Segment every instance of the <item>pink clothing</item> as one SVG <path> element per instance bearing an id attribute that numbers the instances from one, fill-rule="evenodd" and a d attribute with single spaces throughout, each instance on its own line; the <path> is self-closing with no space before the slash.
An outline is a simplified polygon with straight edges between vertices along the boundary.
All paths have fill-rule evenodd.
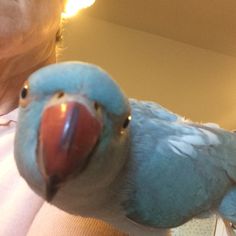
<path id="1" fill-rule="evenodd" d="M 46 203 L 33 192 L 31 190 L 23 179 L 20 177 L 16 168 L 13 156 L 14 132 L 15 132 L 17 109 L 7 115 L 0 117 L 0 201 L 0 236 L 52 236 L 50 235 L 63 236 L 67 235 L 74 236 L 78 235 L 85 236 L 114 236 L 124 236 L 125 234 L 121 233 L 114 229 L 109 225 L 97 220 L 70 215 Z M 173 231 L 172 235 L 175 236 L 227 236 L 222 221 L 218 221 L 217 227 L 215 233 L 216 221 L 216 216 L 209 219 L 193 221 Z M 11 120 L 14 120 L 8 126 L 3 124 L 5 124 Z"/>
<path id="2" fill-rule="evenodd" d="M 26 235 L 32 223 L 37 212 L 43 204 L 43 200 L 34 194 L 29 188 L 26 183 L 19 175 L 14 161 L 13 154 L 13 147 L 15 126 L 16 126 L 15 122 L 11 122 L 8 126 L 3 126 L 10 120 L 16 120 L 16 111 L 14 111 L 4 117 L 0 117 L 0 183 L 0 236 L 20 236 Z"/>

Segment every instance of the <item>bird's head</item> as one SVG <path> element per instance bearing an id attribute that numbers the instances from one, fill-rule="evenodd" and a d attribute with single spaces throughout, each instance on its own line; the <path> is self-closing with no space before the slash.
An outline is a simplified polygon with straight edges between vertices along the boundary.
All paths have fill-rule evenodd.
<path id="1" fill-rule="evenodd" d="M 104 172 L 105 168 L 101 167 L 103 158 L 112 159 L 112 154 L 114 154 L 114 149 L 124 142 L 126 135 L 129 121 L 131 120 L 129 102 L 115 82 L 102 69 L 90 64 L 75 62 L 66 62 L 48 66 L 39 70 L 31 75 L 22 88 L 20 96 L 20 106 L 18 126 L 15 141 L 15 159 L 20 173 L 34 190 L 49 201 L 51 201 L 57 193 L 61 186 L 71 179 L 78 178 L 93 170 Z M 106 154 L 110 151 L 110 156 Z"/>

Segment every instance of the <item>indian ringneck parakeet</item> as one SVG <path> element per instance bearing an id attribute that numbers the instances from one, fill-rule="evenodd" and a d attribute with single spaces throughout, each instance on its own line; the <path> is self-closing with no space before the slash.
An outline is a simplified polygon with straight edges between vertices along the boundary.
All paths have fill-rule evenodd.
<path id="1" fill-rule="evenodd" d="M 104 220 L 124 232 L 134 235 L 169 235 L 169 229 L 183 224 L 195 217 L 199 218 L 217 212 L 224 220 L 236 223 L 236 134 L 222 129 L 215 125 L 194 123 L 169 111 L 156 103 L 136 100 L 127 98 L 116 83 L 110 77 L 106 72 L 94 65 L 76 62 L 64 62 L 45 67 L 32 74 L 23 86 L 20 96 L 20 104 L 19 119 L 15 142 L 15 160 L 20 173 L 35 192 L 52 204 L 63 210 L 72 214 Z"/>

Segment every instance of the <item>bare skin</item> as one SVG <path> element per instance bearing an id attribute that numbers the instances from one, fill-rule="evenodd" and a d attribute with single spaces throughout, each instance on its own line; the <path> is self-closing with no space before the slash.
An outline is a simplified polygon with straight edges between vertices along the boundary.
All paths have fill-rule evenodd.
<path id="1" fill-rule="evenodd" d="M 25 0 L 1 0 L 0 7 L 0 72 L 0 115 L 6 114 L 17 107 L 19 93 L 23 83 L 28 76 L 37 69 L 48 64 L 56 62 L 56 49 L 57 33 L 60 28 L 61 15 L 64 5 L 65 0 L 33 0 L 29 1 Z"/>

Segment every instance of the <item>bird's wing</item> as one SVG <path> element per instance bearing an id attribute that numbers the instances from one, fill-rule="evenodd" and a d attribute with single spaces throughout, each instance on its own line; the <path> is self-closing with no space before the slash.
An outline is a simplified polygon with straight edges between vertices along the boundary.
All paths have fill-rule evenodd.
<path id="1" fill-rule="evenodd" d="M 139 103 L 132 100 L 132 112 L 133 118 L 131 127 L 132 137 L 132 154 L 130 164 L 133 170 L 131 184 L 134 186 L 130 192 L 129 199 L 126 204 L 129 217 L 137 222 L 151 226 L 158 227 L 171 227 L 179 225 L 185 222 L 193 217 L 211 209 L 220 201 L 231 184 L 231 179 L 236 180 L 236 136 L 233 132 L 228 132 L 214 126 L 195 124 L 184 119 L 155 104 Z"/>
<path id="2" fill-rule="evenodd" d="M 233 132 L 227 131 L 221 128 L 217 124 L 211 123 L 207 123 L 203 124 L 199 123 L 194 123 L 174 113 L 154 102 L 139 101 L 132 99 L 130 100 L 133 116 L 134 132 L 135 132 L 133 136 L 139 137 L 140 133 L 144 137 L 147 133 L 147 137 L 152 137 L 152 144 L 158 152 L 162 148 L 167 149 L 172 153 L 181 156 L 188 156 L 191 158 L 198 158 L 207 155 L 214 165 L 224 169 L 230 177 L 236 182 L 236 134 Z M 153 152 L 155 158 L 155 151 L 154 153 Z M 144 143 L 145 139 L 143 139 Z"/>

